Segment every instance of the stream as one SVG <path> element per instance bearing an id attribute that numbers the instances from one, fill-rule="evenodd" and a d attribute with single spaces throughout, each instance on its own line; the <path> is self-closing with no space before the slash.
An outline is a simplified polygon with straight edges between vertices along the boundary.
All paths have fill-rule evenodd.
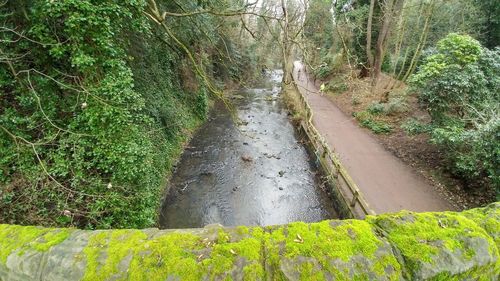
<path id="1" fill-rule="evenodd" d="M 316 170 L 305 149 L 299 141 L 280 95 L 280 84 L 282 77 L 282 71 L 269 71 L 253 88 L 240 90 L 231 96 L 236 112 L 240 119 L 238 124 L 234 122 L 228 109 L 221 103 L 215 105 L 207 121 L 195 134 L 185 151 L 170 181 L 170 190 L 163 202 L 160 215 L 160 228 L 194 228 L 217 223 L 225 226 L 248 225 L 268 225 L 283 224 L 295 221 L 313 222 L 338 217 L 327 192 L 321 189 Z"/>

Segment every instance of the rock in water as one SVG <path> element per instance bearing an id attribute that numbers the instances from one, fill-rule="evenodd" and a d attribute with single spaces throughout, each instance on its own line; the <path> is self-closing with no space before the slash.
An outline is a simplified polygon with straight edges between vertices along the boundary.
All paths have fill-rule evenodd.
<path id="1" fill-rule="evenodd" d="M 253 160 L 253 158 L 247 155 L 243 155 L 242 157 L 241 155 L 241 159 L 245 162 L 252 162 Z"/>

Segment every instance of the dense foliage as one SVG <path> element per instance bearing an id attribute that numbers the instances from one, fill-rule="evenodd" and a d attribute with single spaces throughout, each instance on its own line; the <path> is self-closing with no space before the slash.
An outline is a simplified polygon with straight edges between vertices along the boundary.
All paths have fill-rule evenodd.
<path id="1" fill-rule="evenodd" d="M 318 78 L 324 78 L 339 68 L 339 64 L 348 64 L 361 71 L 361 76 L 365 76 L 371 71 L 368 53 L 375 57 L 380 56 L 381 70 L 405 81 L 413 72 L 421 61 L 421 57 L 427 48 L 435 45 L 437 41 L 452 32 L 460 32 L 470 34 L 491 48 L 498 44 L 498 6 L 491 1 L 485 1 L 455 0 L 451 1 L 439 0 L 409 0 L 405 1 L 393 0 L 374 0 L 373 5 L 370 43 L 367 47 L 369 17 L 371 0 L 344 0 L 334 1 L 310 0 L 304 24 L 305 47 L 309 42 L 312 47 L 306 49 L 306 58 Z M 387 29 L 384 38 L 378 38 L 385 27 Z M 315 31 L 314 35 L 309 31 Z"/>
<path id="2" fill-rule="evenodd" d="M 306 59 L 309 64 L 316 66 L 315 73 L 317 77 L 324 78 L 332 74 L 335 63 L 335 60 L 342 62 L 333 55 L 329 55 L 329 51 L 333 44 L 334 35 L 333 31 L 333 23 L 331 20 L 331 9 L 332 5 L 331 1 L 319 0 L 311 0 L 305 15 L 304 28 L 303 34 L 307 41 L 307 45 L 305 54 L 307 57 Z M 310 52 L 309 50 L 315 50 Z"/>
<path id="3" fill-rule="evenodd" d="M 418 69 L 411 82 L 432 118 L 431 126 L 414 130 L 430 132 L 434 142 L 445 147 L 455 172 L 472 181 L 483 179 L 496 188 L 500 185 L 499 108 L 500 51 L 498 45 L 498 6 L 495 1 L 441 0 L 338 0 L 309 0 L 308 5 L 294 1 L 263 1 L 258 6 L 242 0 L 99 0 L 23 0 L 1 2 L 0 54 L 0 223 L 51 225 L 95 228 L 128 227 L 140 228 L 154 225 L 165 181 L 189 134 L 207 115 L 210 94 L 230 80 L 242 82 L 252 76 L 251 69 L 257 64 L 263 69 L 278 62 L 271 55 L 283 60 L 284 77 L 289 77 L 293 57 L 292 46 L 299 47 L 316 77 L 323 79 L 338 75 L 323 88 L 341 92 L 348 88 L 348 80 L 383 71 L 403 83 Z M 394 128 L 372 118 L 392 107 L 388 97 L 387 105 L 377 104 L 355 116 L 364 125 L 379 133 L 390 133 Z M 154 1 L 167 13 L 148 17 L 145 12 Z M 265 17 L 253 18 L 240 12 L 251 7 L 253 13 L 270 13 Z M 386 84 L 387 95 L 399 83 Z M 255 41 L 248 43 L 250 35 Z"/>
<path id="4" fill-rule="evenodd" d="M 432 140 L 441 145 L 445 146 L 446 152 L 452 161 L 455 172 L 468 179 L 489 178 L 498 191 L 500 187 L 500 125 L 500 49 L 490 50 L 482 47 L 479 42 L 467 35 L 451 34 L 438 42 L 435 52 L 427 57 L 417 73 L 412 79 L 413 85 L 419 92 L 421 101 L 428 111 L 432 118 Z"/>
<path id="5" fill-rule="evenodd" d="M 207 91 L 192 70 L 183 50 L 156 28 L 143 13 L 147 3 L 142 0 L 67 0 L 61 1 L 38 0 L 34 1 L 9 1 L 1 7 L 2 25 L 0 49 L 2 62 L 0 69 L 0 222 L 9 223 L 109 228 L 114 227 L 146 227 L 154 224 L 165 180 L 188 134 L 206 115 L 208 103 Z M 219 20 L 212 16 L 200 15 L 195 17 L 169 19 L 168 23 L 179 35 L 180 40 L 198 54 L 200 66 L 205 64 L 207 73 L 215 73 L 211 61 L 222 62 L 233 53 L 219 54 L 217 48 Z M 185 1 L 181 4 L 165 0 L 164 8 L 177 12 L 209 6 L 212 1 Z M 233 79 L 241 75 L 241 69 L 226 69 Z M 219 72 L 225 69 L 221 63 Z M 235 45 L 233 54 L 239 49 Z"/>
<path id="6" fill-rule="evenodd" d="M 363 104 L 354 115 L 359 123 L 377 133 L 390 133 L 395 130 L 381 119 L 391 119 L 386 109 L 394 105 L 399 113 L 410 111 L 420 118 L 427 120 L 427 116 L 419 116 L 418 108 L 407 108 L 416 93 L 419 97 L 420 103 L 429 114 L 432 120 L 431 124 L 423 123 L 410 118 L 402 126 L 408 133 L 429 133 L 432 142 L 439 145 L 447 156 L 446 168 L 465 181 L 468 186 L 493 188 L 499 193 L 500 183 L 500 117 L 500 69 L 499 29 L 500 7 L 498 1 L 462 0 L 362 0 L 358 1 L 346 0 L 332 1 L 310 0 L 304 23 L 304 58 L 315 77 L 323 80 L 327 92 L 339 94 L 347 90 L 352 96 L 352 104 L 356 106 L 358 97 L 373 102 L 372 106 Z M 414 91 L 406 91 L 405 83 L 410 82 Z M 370 82 L 369 90 L 362 86 Z"/>

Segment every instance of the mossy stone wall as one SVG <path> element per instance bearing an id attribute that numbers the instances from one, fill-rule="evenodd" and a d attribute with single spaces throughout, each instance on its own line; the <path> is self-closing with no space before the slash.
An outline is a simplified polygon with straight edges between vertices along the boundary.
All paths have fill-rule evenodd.
<path id="1" fill-rule="evenodd" d="M 369 216 L 364 220 L 336 220 L 313 223 L 298 222 L 280 226 L 227 228 L 213 225 L 200 229 L 168 230 L 149 229 L 139 230 L 104 230 L 90 231 L 71 229 L 54 229 L 29 226 L 0 225 L 0 280 L 239 280 L 498 280 L 500 272 L 499 245 L 500 241 L 500 202 L 487 207 L 463 212 L 423 213 L 404 212 L 374 216 Z"/>

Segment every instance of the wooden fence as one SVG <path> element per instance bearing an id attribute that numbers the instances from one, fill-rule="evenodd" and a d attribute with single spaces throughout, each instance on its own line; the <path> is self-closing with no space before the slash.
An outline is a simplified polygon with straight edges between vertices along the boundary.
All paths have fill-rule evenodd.
<path id="1" fill-rule="evenodd" d="M 301 128 L 306 135 L 317 160 L 319 166 L 324 174 L 327 184 L 330 186 L 335 198 L 341 206 L 343 210 L 341 215 L 356 218 L 363 218 L 367 215 L 375 215 L 375 213 L 369 206 L 358 187 L 342 164 L 336 153 L 332 152 L 329 146 L 322 136 L 315 127 L 312 121 L 313 117 L 313 112 L 306 98 L 302 95 L 294 81 L 293 85 L 301 104 L 301 106 L 305 113 L 305 120 L 301 120 Z"/>

